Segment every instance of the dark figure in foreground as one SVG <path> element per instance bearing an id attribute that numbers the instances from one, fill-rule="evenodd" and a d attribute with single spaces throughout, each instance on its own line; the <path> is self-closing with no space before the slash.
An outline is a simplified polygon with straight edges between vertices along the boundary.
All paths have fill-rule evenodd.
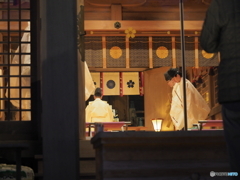
<path id="1" fill-rule="evenodd" d="M 218 96 L 218 100 L 221 105 L 222 103 L 222 114 L 224 125 L 224 130 L 228 151 L 229 153 L 231 170 L 238 173 L 238 180 L 240 177 L 240 0 L 213 0 L 207 12 L 201 35 L 200 40 L 201 45 L 204 50 L 209 53 L 220 52 L 221 61 L 220 62 L 218 72 L 218 90 L 219 88 Z"/>

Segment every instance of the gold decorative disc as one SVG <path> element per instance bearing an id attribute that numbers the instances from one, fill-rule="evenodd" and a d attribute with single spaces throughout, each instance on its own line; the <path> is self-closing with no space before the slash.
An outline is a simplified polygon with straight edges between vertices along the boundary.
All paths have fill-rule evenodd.
<path id="1" fill-rule="evenodd" d="M 117 59 L 121 57 L 122 56 L 122 52 L 121 48 L 117 46 L 113 46 L 110 50 L 110 56 L 115 59 Z"/>
<path id="2" fill-rule="evenodd" d="M 206 51 L 202 50 L 202 56 L 207 59 L 209 59 L 213 57 L 214 55 L 214 53 L 207 53 Z"/>
<path id="3" fill-rule="evenodd" d="M 163 59 L 167 57 L 169 52 L 167 48 L 165 46 L 161 46 L 157 48 L 156 53 L 159 58 Z"/>

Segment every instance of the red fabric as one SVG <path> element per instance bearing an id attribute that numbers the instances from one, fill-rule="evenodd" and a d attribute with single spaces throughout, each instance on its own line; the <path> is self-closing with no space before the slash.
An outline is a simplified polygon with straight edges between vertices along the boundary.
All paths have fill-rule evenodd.
<path id="1" fill-rule="evenodd" d="M 143 90 L 144 84 L 143 72 L 139 72 L 139 87 L 140 95 L 143 96 L 144 94 Z"/>
<path id="2" fill-rule="evenodd" d="M 120 95 L 122 98 L 123 94 L 123 76 L 121 71 L 119 75 L 120 75 Z"/>

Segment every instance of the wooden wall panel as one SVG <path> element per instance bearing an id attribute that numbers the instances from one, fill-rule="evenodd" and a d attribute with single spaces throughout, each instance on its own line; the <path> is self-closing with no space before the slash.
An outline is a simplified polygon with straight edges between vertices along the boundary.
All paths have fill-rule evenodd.
<path id="1" fill-rule="evenodd" d="M 159 68 L 147 71 L 144 72 L 144 98 L 145 106 L 144 104 L 145 116 L 145 125 L 148 131 L 149 130 L 153 130 L 153 125 L 152 127 L 151 119 L 156 118 L 165 118 L 167 115 L 167 105 L 171 94 L 172 88 L 169 87 L 165 80 L 164 75 L 164 73 L 171 67 L 163 67 Z M 175 130 L 174 129 L 172 123 L 170 127 L 171 128 L 166 128 L 167 122 L 166 118 L 163 122 L 162 130 L 167 131 Z"/>
<path id="2" fill-rule="evenodd" d="M 120 4 L 112 4 L 111 7 L 111 20 L 122 20 L 122 8 Z"/>
<path id="3" fill-rule="evenodd" d="M 84 16 L 86 16 L 85 20 L 111 20 L 111 12 L 107 12 L 109 11 L 105 12 L 85 12 Z"/>
<path id="4" fill-rule="evenodd" d="M 178 131 L 174 132 L 118 132 L 114 133 L 100 132 L 93 137 L 91 141 L 96 152 L 96 179 L 99 180 L 134 180 L 138 179 L 145 180 L 191 180 L 195 179 L 208 180 L 214 179 L 208 174 L 212 171 L 217 172 L 229 172 L 229 167 L 228 158 L 223 131 L 193 131 L 189 132 L 183 131 Z M 222 177 L 215 177 L 220 180 L 222 179 Z"/>

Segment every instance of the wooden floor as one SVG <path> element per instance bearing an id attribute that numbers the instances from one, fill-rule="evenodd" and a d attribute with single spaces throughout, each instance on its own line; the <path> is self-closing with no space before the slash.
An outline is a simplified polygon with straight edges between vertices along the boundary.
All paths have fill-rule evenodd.
<path id="1" fill-rule="evenodd" d="M 80 178 L 81 180 L 88 179 L 92 179 L 90 180 L 96 179 L 96 166 L 95 153 L 95 149 L 94 151 L 93 146 L 90 141 L 91 140 L 80 140 Z"/>
<path id="2" fill-rule="evenodd" d="M 95 151 L 90 141 L 91 140 L 80 140 L 80 178 L 78 179 L 83 180 L 87 179 L 90 180 L 95 180 L 96 178 L 96 164 Z M 43 180 L 43 155 L 35 155 L 35 159 L 38 163 L 38 169 L 36 173 L 35 174 L 35 180 Z"/>

